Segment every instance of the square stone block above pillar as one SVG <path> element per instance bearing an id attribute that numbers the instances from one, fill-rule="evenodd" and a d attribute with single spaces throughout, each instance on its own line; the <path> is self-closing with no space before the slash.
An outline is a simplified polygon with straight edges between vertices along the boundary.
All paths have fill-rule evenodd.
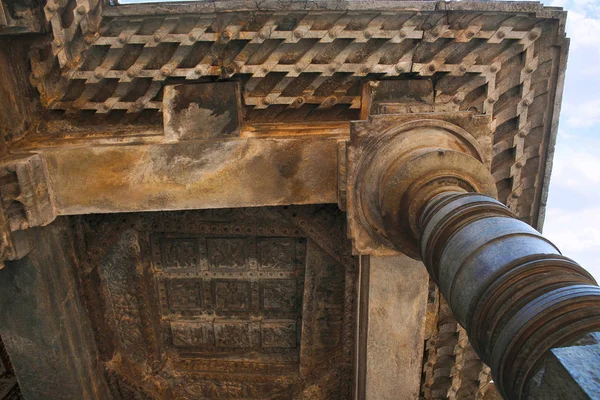
<path id="1" fill-rule="evenodd" d="M 360 264 L 360 304 L 359 309 L 356 396 L 357 400 L 405 400 L 419 398 L 423 352 L 424 348 L 426 313 L 429 279 L 425 268 L 422 263 L 403 255 L 383 257 L 362 256 Z"/>

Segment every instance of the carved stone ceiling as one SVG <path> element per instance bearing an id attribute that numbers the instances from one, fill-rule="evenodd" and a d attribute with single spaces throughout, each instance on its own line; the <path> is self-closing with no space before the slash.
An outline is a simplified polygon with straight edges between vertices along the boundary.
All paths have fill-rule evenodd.
<path id="1" fill-rule="evenodd" d="M 39 91 L 44 113 L 27 139 L 100 136 L 127 137 L 150 132 L 161 138 L 164 85 L 235 80 L 242 84 L 243 124 L 276 122 L 280 126 L 364 118 L 366 84 L 384 80 L 429 80 L 434 93 L 413 109 L 409 105 L 403 112 L 474 111 L 493 117 L 493 172 L 501 201 L 509 205 L 523 220 L 540 228 L 549 176 L 549 162 L 556 130 L 568 42 L 564 37 L 565 12 L 535 3 L 358 1 L 262 2 L 215 1 L 173 5 L 106 6 L 98 0 L 50 0 L 43 9 L 52 33 L 31 47 L 31 82 Z M 308 398 L 331 398 L 330 393 L 349 390 L 352 340 L 355 259 L 351 257 L 338 209 L 329 206 L 117 215 L 79 218 L 80 275 L 106 371 L 116 398 L 151 398 L 162 395 L 180 398 L 228 397 L 279 398 L 302 395 Z M 477 361 L 453 318 L 438 319 L 438 333 L 428 341 L 423 393 L 431 399 L 451 388 L 487 385 L 489 377 L 475 377 L 481 366 L 463 367 Z"/>
<path id="2" fill-rule="evenodd" d="M 349 244 L 344 235 L 344 215 L 334 206 L 234 209 L 162 213 L 130 214 L 82 217 L 78 218 L 81 265 L 79 273 L 103 363 L 115 398 L 173 398 L 184 399 L 229 398 L 267 399 L 300 397 L 314 399 L 349 398 L 352 376 L 356 258 L 350 256 Z"/>
<path id="3" fill-rule="evenodd" d="M 244 122 L 347 121 L 360 118 L 363 82 L 385 79 L 430 78 L 434 84 L 434 97 L 428 106 L 430 111 L 476 110 L 493 116 L 495 130 L 493 169 L 501 199 L 532 225 L 540 224 L 538 210 L 543 210 L 542 188 L 547 184 L 546 158 L 558 114 L 555 109 L 556 92 L 561 83 L 566 44 L 563 11 L 533 3 L 515 5 L 507 3 L 364 2 L 317 1 L 292 3 L 264 2 L 250 6 L 245 2 L 203 2 L 174 5 L 107 6 L 96 0 L 49 0 L 44 10 L 53 32 L 53 40 L 31 51 L 32 80 L 49 112 L 40 129 L 46 132 L 98 131 L 98 125 L 119 127 L 121 135 L 161 124 L 162 90 L 166 84 L 236 79 L 243 84 Z"/>

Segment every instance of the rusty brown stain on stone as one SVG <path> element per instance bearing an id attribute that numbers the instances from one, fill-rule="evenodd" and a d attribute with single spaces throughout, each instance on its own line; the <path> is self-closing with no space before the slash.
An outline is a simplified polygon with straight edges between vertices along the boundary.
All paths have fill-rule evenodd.
<path id="1" fill-rule="evenodd" d="M 217 83 L 186 84 L 166 86 L 163 101 L 163 110 L 165 134 L 167 140 L 182 140 L 228 138 L 239 136 L 242 113 L 240 87 L 238 82 L 215 82 Z"/>
<path id="2" fill-rule="evenodd" d="M 240 139 L 220 142 L 189 142 L 164 145 L 141 145 L 51 150 L 46 153 L 55 191 L 58 213 L 65 214 L 143 210 L 237 207 L 261 205 L 331 203 L 336 202 L 336 178 L 337 158 L 336 141 L 331 139 Z"/>

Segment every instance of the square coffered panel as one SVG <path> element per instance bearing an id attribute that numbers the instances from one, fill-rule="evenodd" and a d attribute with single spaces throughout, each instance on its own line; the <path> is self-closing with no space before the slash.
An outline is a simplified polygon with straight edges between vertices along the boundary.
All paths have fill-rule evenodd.
<path id="1" fill-rule="evenodd" d="M 101 354 L 116 397 L 127 391 L 153 398 L 164 394 L 186 399 L 219 397 L 225 392 L 229 398 L 264 398 L 268 395 L 295 396 L 311 388 L 311 398 L 330 398 L 331 393 L 349 394 L 351 378 L 356 259 L 350 255 L 350 247 L 345 237 L 344 216 L 335 206 L 221 210 L 94 216 L 81 218 L 81 245 L 87 249 L 79 271 Z"/>

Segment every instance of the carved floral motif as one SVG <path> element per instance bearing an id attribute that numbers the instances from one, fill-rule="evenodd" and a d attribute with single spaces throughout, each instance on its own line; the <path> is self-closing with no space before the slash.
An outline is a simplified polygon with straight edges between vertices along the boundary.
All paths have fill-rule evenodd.
<path id="1" fill-rule="evenodd" d="M 257 249 L 259 268 L 262 270 L 295 270 L 295 243 L 293 239 L 287 238 L 259 238 L 257 241 Z"/>
<path id="2" fill-rule="evenodd" d="M 262 309 L 268 310 L 294 311 L 296 307 L 296 301 L 297 297 L 296 292 L 296 284 L 295 280 L 279 280 L 277 281 L 265 281 L 261 282 L 262 300 Z"/>
<path id="3" fill-rule="evenodd" d="M 196 398 L 209 398 L 213 399 L 230 398 L 257 398 L 259 394 L 259 391 L 255 385 L 239 382 L 190 382 L 190 384 L 186 385 L 185 391 Z"/>
<path id="4" fill-rule="evenodd" d="M 171 330 L 174 345 L 180 347 L 189 347 L 212 346 L 214 345 L 214 334 L 212 324 L 203 322 L 171 322 Z"/>
<path id="5" fill-rule="evenodd" d="M 215 323 L 215 343 L 217 347 L 234 348 L 238 348 L 251 347 L 251 333 L 249 324 L 245 323 L 232 324 L 224 323 Z"/>
<path id="6" fill-rule="evenodd" d="M 212 269 L 244 269 L 246 265 L 247 259 L 246 240 L 239 238 L 208 238 L 207 243 L 208 257 L 210 265 Z"/>
<path id="7" fill-rule="evenodd" d="M 185 400 L 215 398 L 297 398 L 309 386 L 330 388 L 316 393 L 339 393 L 341 398 L 348 398 L 346 387 L 350 379 L 351 353 L 344 352 L 347 338 L 341 343 L 342 332 L 352 316 L 352 282 L 347 282 L 345 274 L 354 268 L 344 246 L 343 215 L 333 206 L 304 218 L 294 225 L 268 207 L 257 211 L 229 210 L 225 213 L 203 211 L 134 215 L 112 219 L 108 216 L 91 216 L 84 219 L 85 253 L 90 255 L 86 271 L 91 271 L 93 263 L 100 263 L 98 286 L 107 311 L 92 313 L 98 336 L 112 327 L 106 335 L 108 362 L 118 350 L 132 364 L 121 370 L 118 364 L 107 364 L 128 379 L 127 390 L 119 385 L 114 393 L 116 399 L 139 393 L 157 395 L 149 384 L 135 384 L 142 378 L 152 382 L 162 382 L 174 397 Z M 159 360 L 170 360 L 166 369 L 157 363 L 153 373 L 140 367 L 157 352 Z M 321 377 L 338 370 L 343 372 L 329 383 Z M 95 279 L 93 274 L 82 274 L 87 286 Z M 161 345 L 153 347 L 151 337 L 161 339 Z M 160 303 L 159 307 L 152 306 L 153 301 Z M 325 399 L 320 394 L 314 399 Z"/>
<path id="8" fill-rule="evenodd" d="M 264 323 L 262 326 L 262 331 L 261 335 L 263 347 L 276 347 L 291 348 L 296 347 L 297 343 L 296 324 L 293 320 L 293 322 L 275 323 Z"/>
<path id="9" fill-rule="evenodd" d="M 137 236 L 131 232 L 127 232 L 107 256 L 101 268 L 102 277 L 108 294 L 108 299 L 112 309 L 112 316 L 122 351 L 136 360 L 140 361 L 146 359 L 146 350 L 141 318 L 140 305 L 136 295 L 139 282 L 137 274 L 137 257 L 139 253 L 139 247 L 137 243 Z M 124 258 L 119 258 L 124 253 Z"/>
<path id="10" fill-rule="evenodd" d="M 161 242 L 161 248 L 163 256 L 163 262 L 166 268 L 188 268 L 198 266 L 198 244 L 196 239 L 178 239 L 164 238 Z"/>
<path id="11" fill-rule="evenodd" d="M 166 283 L 170 310 L 173 311 L 185 309 L 192 309 L 201 308 L 203 305 L 203 296 L 202 281 L 196 280 L 182 280 L 178 279 L 176 280 L 168 280 Z"/>
<path id="12" fill-rule="evenodd" d="M 239 311 L 247 311 L 250 307 L 250 282 L 233 280 L 216 280 L 214 283 L 215 309 L 218 311 L 232 312 Z"/>

